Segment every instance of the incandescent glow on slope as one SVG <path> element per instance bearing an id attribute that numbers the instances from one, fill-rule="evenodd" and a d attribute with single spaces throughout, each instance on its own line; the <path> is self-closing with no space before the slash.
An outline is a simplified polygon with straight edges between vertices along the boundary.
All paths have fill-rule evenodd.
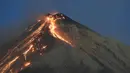
<path id="1" fill-rule="evenodd" d="M 19 56 L 16 56 L 16 57 L 4 66 L 1 72 L 1 73 L 5 73 L 7 69 L 9 69 L 14 62 L 17 61 L 18 58 L 19 60 Z"/>
<path id="2" fill-rule="evenodd" d="M 62 30 L 57 30 L 59 31 L 55 30 L 58 29 L 56 22 L 57 19 L 55 19 L 52 17 L 47 17 L 47 21 L 50 23 L 49 28 L 51 33 L 53 37 L 57 38 L 67 43 L 72 46 L 74 46 L 71 42 L 71 40 L 66 38 L 64 38 L 66 37 L 61 34 L 64 34 L 59 32 Z"/>
<path id="3" fill-rule="evenodd" d="M 56 21 L 59 19 L 63 19 L 61 18 L 66 19 L 63 17 L 59 18 L 55 18 L 52 16 L 56 14 L 52 14 L 51 18 L 50 16 L 46 16 L 45 19 L 44 23 L 40 23 L 42 24 L 34 31 L 29 35 L 22 41 L 19 42 L 21 43 L 17 45 L 14 47 L 18 47 L 20 48 L 12 48 L 11 53 L 8 54 L 7 52 L 7 56 L 5 56 L 2 60 L 0 64 L 0 73 L 6 73 L 10 70 L 13 69 L 12 65 L 19 59 L 20 61 L 22 57 L 23 58 L 22 56 L 24 56 L 25 61 L 26 60 L 28 53 L 33 53 L 38 49 L 42 50 L 43 51 L 47 49 L 48 45 L 44 45 L 43 43 L 39 43 L 35 42 L 35 40 L 38 40 L 38 42 L 40 41 L 37 39 L 41 38 L 39 36 L 39 34 L 46 31 L 43 30 L 46 25 L 47 25 L 49 29 L 48 29 L 50 33 L 49 34 L 50 36 L 54 36 L 53 37 L 58 39 L 72 46 L 73 47 L 74 47 L 74 43 L 72 43 L 72 41 L 69 37 L 68 35 L 63 35 L 65 34 L 60 27 L 59 28 L 57 23 L 56 25 Z M 32 62 L 27 62 L 25 63 L 26 62 L 22 63 L 25 65 L 20 69 L 24 69 L 24 68 L 29 66 L 31 63 Z M 37 43 L 39 47 L 39 44 L 42 46 L 40 48 L 36 46 Z M 20 51 L 16 51 L 17 49 L 21 49 Z M 38 20 L 39 23 L 41 20 Z M 44 34 L 45 33 L 41 34 L 44 35 Z M 17 53 L 19 54 L 14 54 Z M 20 47 L 19 46 L 20 44 Z M 40 53 L 41 55 L 41 52 Z"/>

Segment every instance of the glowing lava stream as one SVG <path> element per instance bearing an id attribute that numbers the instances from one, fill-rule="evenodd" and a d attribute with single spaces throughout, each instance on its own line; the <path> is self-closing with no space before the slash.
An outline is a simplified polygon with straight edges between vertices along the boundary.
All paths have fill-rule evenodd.
<path id="1" fill-rule="evenodd" d="M 65 42 L 73 47 L 74 47 L 74 44 L 71 43 L 71 40 L 64 37 L 63 36 L 62 34 L 64 33 L 61 34 L 57 32 L 60 32 L 56 30 L 58 28 L 56 24 L 56 20 L 58 20 L 53 18 L 54 17 L 47 17 L 48 22 L 50 23 L 49 28 L 51 33 L 53 37 L 57 38 Z"/>
<path id="2" fill-rule="evenodd" d="M 49 25 L 49 30 L 52 36 L 59 39 L 64 42 L 72 46 L 73 47 L 74 47 L 74 43 L 72 43 L 72 40 L 69 40 L 71 39 L 67 36 L 63 36 L 64 32 L 63 32 L 59 30 L 56 29 L 60 29 L 58 27 L 58 25 L 56 25 L 56 21 L 57 19 L 52 18 L 54 17 L 47 17 L 47 21 L 46 19 L 45 22 L 42 24 L 41 25 L 38 29 L 34 31 L 31 35 L 24 39 L 24 41 L 27 40 L 27 39 L 33 37 L 31 36 L 36 36 L 41 32 L 43 27 L 45 26 L 46 22 L 47 22 L 51 23 Z M 7 61 L 8 62 L 4 65 L 3 64 L 3 61 L 0 65 L 2 65 L 3 65 L 1 68 L 0 69 L 1 72 L 0 73 L 5 73 L 10 69 L 10 67 L 22 56 L 15 56 L 15 58 L 14 58 L 9 61 L 6 60 L 8 60 L 11 58 L 8 59 L 9 56 L 10 57 L 14 51 L 15 50 L 18 48 L 14 48 L 12 52 L 10 52 L 12 53 L 8 55 L 7 53 L 7 57 L 7 59 L 5 55 L 5 59 L 2 59 L 4 62 Z M 27 54 L 31 51 L 34 52 L 35 50 L 34 49 L 34 45 L 29 43 L 33 42 L 31 41 L 26 42 L 28 43 L 24 43 L 26 44 L 21 47 L 24 48 L 30 44 L 29 48 L 27 49 L 28 50 L 22 49 L 26 51 L 22 52 L 23 56 L 24 54 L 25 61 L 26 59 Z M 24 64 L 25 66 L 25 67 L 30 65 L 32 63 L 28 62 Z M 42 49 L 45 49 L 48 45 L 44 46 L 43 45 Z"/>
<path id="3" fill-rule="evenodd" d="M 5 73 L 11 66 L 15 61 L 17 61 L 18 58 L 19 60 L 19 56 L 16 56 L 12 61 L 8 62 L 2 70 L 1 73 Z"/>
<path id="4" fill-rule="evenodd" d="M 32 43 L 29 47 L 29 49 L 27 49 L 23 54 L 26 61 L 26 56 L 31 49 L 32 51 L 33 46 Z"/>

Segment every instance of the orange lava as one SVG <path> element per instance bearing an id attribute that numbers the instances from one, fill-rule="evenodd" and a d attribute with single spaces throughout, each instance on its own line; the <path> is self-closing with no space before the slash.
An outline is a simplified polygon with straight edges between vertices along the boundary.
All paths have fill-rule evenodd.
<path id="1" fill-rule="evenodd" d="M 19 60 L 19 56 L 16 56 L 16 57 L 5 65 L 2 70 L 1 73 L 5 73 L 11 66 L 15 61 L 17 61 L 18 58 Z"/>
<path id="2" fill-rule="evenodd" d="M 30 62 L 26 62 L 24 65 L 24 67 L 28 67 L 31 63 Z"/>
<path id="3" fill-rule="evenodd" d="M 46 22 L 49 22 L 49 30 L 52 36 L 70 45 L 73 47 L 74 47 L 74 43 L 72 43 L 72 41 L 68 35 L 64 32 L 63 31 L 61 28 L 60 29 L 56 23 L 56 21 L 58 18 L 51 17 L 47 17 L 46 21 L 42 24 L 41 25 L 38 29 L 31 34 L 31 37 L 33 35 L 37 36 L 42 30 L 42 29 L 45 25 Z M 6 73 L 15 62 L 21 57 L 21 52 L 19 56 L 15 56 L 15 58 L 11 59 L 10 58 L 8 62 L 7 60 L 7 62 L 4 66 L 2 61 L 2 63 L 0 63 L 0 66 L 3 65 L 0 69 L 0 73 Z M 29 52 L 33 53 L 35 50 L 35 49 L 34 45 L 29 43 L 30 44 L 28 49 L 24 50 L 22 53 L 26 61 L 26 57 Z M 21 68 L 22 69 L 29 66 L 30 64 L 31 66 L 31 62 L 26 62 L 25 64 L 24 62 L 24 66 L 25 67 Z M 41 49 L 45 50 L 48 45 L 46 45 L 41 48 Z M 28 42 L 32 42 L 34 40 L 31 40 Z M 40 55 L 43 55 L 43 53 L 40 53 Z M 38 20 L 39 23 L 41 20 Z M 12 70 L 9 71 L 12 72 Z M 56 14 L 55 12 L 54 14 Z M 62 18 L 64 18 L 63 16 Z"/>
<path id="4" fill-rule="evenodd" d="M 26 56 L 28 53 L 33 47 L 32 43 L 29 47 L 30 48 L 26 50 L 23 54 L 25 58 L 26 61 Z"/>
<path id="5" fill-rule="evenodd" d="M 57 38 L 67 43 L 72 46 L 75 46 L 70 42 L 72 41 L 68 38 L 67 37 L 66 39 L 67 35 L 66 36 L 62 35 L 65 33 L 61 32 L 63 33 L 60 33 L 61 30 L 56 30 L 59 29 L 57 25 L 56 26 L 56 21 L 57 19 L 52 18 L 54 17 L 47 17 L 47 21 L 50 23 L 49 28 L 51 33 L 53 37 Z"/>

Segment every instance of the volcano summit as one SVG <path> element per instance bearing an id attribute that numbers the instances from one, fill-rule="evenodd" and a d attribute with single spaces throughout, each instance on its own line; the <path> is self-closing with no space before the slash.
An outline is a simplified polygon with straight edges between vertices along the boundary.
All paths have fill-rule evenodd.
<path id="1" fill-rule="evenodd" d="M 104 37 L 96 32 L 81 24 L 73 20 L 65 15 L 61 13 L 53 13 L 51 14 L 47 14 L 40 20 L 35 24 L 30 26 L 19 38 L 17 43 L 14 43 L 12 47 L 11 45 L 11 49 L 0 61 L 0 73 L 50 73 L 130 73 L 130 54 L 129 56 L 130 47 L 122 44 L 120 42 Z"/>

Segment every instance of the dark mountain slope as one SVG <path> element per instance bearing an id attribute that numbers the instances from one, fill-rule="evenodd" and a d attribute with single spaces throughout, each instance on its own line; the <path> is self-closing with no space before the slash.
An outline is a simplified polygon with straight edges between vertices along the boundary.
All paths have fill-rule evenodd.
<path id="1" fill-rule="evenodd" d="M 62 73 L 130 73 L 130 56 L 129 51 L 130 53 L 130 47 L 124 45 L 118 42 L 108 38 L 104 37 L 91 29 L 85 26 L 80 24 L 81 23 L 76 22 L 63 14 L 62 15 L 66 19 L 60 19 L 56 21 L 57 24 L 59 28 L 59 29 L 56 30 L 62 29 L 63 30 L 58 32 L 63 33 L 62 36 L 65 36 L 63 37 L 67 38 L 69 37 L 71 42 L 74 44 L 74 48 L 60 40 L 56 39 L 52 41 L 54 41 L 49 51 L 44 53 L 44 56 L 40 57 L 36 57 L 32 62 L 32 66 L 20 72 L 21 73 Z M 60 13 L 58 14 L 61 15 Z M 55 15 L 57 15 L 56 13 Z"/>

